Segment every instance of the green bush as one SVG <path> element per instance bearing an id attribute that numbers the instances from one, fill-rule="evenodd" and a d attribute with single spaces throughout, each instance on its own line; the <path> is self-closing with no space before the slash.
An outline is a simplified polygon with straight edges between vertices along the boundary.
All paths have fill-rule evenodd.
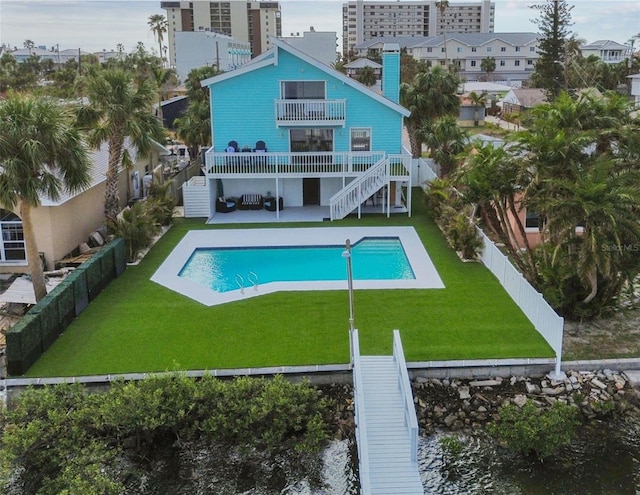
<path id="1" fill-rule="evenodd" d="M 491 435 L 505 442 L 509 448 L 525 455 L 532 455 L 542 461 L 556 452 L 559 448 L 570 443 L 579 424 L 578 417 L 578 410 L 574 407 L 560 401 L 555 402 L 551 408 L 544 410 L 537 407 L 532 401 L 528 400 L 522 408 L 509 404 L 500 408 L 500 421 L 488 425 L 487 430 Z"/>
<path id="2" fill-rule="evenodd" d="M 138 202 L 122 211 L 115 220 L 109 222 L 109 227 L 116 237 L 122 238 L 125 242 L 128 262 L 134 262 L 141 251 L 150 246 L 153 237 L 158 233 L 159 228 L 153 217 L 148 212 L 144 202 Z"/>
<path id="3" fill-rule="evenodd" d="M 444 229 L 447 237 L 453 249 L 460 253 L 464 259 L 471 260 L 476 258 L 478 253 L 482 246 L 482 241 L 474 223 L 469 218 L 469 214 L 463 211 L 450 218 Z"/>
<path id="4" fill-rule="evenodd" d="M 147 212 L 151 215 L 155 223 L 162 226 L 167 226 L 173 224 L 173 212 L 177 202 L 170 196 L 169 191 L 172 182 L 168 181 L 161 185 L 157 180 L 152 183 L 146 203 Z"/>
<path id="5" fill-rule="evenodd" d="M 124 481 L 138 468 L 122 460 L 128 454 L 133 460 L 180 440 L 206 440 L 225 443 L 231 447 L 245 446 L 267 451 L 276 457 L 292 447 L 307 451 L 317 450 L 326 437 L 326 421 L 330 416 L 328 404 L 309 383 L 294 384 L 279 377 L 271 379 L 240 378 L 226 382 L 208 375 L 198 380 L 176 373 L 148 378 L 138 382 L 115 382 L 105 393 L 88 393 L 82 384 L 67 384 L 28 389 L 20 395 L 11 409 L 0 412 L 0 487 L 5 488 L 9 480 L 25 494 L 50 493 L 124 494 Z M 122 468 L 128 464 L 130 471 Z"/>

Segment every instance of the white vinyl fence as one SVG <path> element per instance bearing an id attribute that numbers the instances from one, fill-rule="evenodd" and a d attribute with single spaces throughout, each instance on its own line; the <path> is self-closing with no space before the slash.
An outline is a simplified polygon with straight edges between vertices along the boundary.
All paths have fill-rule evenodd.
<path id="1" fill-rule="evenodd" d="M 482 231 L 477 229 L 483 241 L 483 248 L 480 254 L 482 261 L 497 278 L 501 284 L 538 331 L 545 339 L 556 353 L 555 375 L 559 376 L 561 372 L 561 362 L 564 319 L 558 315 L 544 299 L 542 295 L 534 289 L 516 268 L 512 265 L 508 259 Z"/>

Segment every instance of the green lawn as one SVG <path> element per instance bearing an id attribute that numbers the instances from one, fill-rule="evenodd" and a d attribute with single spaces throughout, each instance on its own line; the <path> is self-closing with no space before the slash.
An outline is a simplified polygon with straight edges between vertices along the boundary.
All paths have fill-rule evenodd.
<path id="1" fill-rule="evenodd" d="M 262 296 L 212 307 L 207 307 L 149 281 L 150 277 L 187 230 L 225 228 L 274 228 L 393 225 L 414 225 L 447 288 L 426 290 L 362 290 L 354 293 L 355 325 L 359 330 L 363 354 L 391 354 L 392 329 L 399 328 L 408 361 L 487 358 L 552 357 L 554 353 L 489 272 L 479 263 L 463 263 L 449 247 L 436 226 L 424 214 L 421 193 L 416 189 L 413 217 L 397 216 L 390 219 L 380 216 L 318 224 L 272 224 L 224 226 L 206 226 L 203 220 L 179 220 L 137 266 L 130 267 L 101 293 L 29 371 L 27 376 L 65 376 L 186 369 L 242 368 L 263 366 L 346 363 L 349 358 L 348 319 L 348 292 L 344 291 L 288 292 Z"/>

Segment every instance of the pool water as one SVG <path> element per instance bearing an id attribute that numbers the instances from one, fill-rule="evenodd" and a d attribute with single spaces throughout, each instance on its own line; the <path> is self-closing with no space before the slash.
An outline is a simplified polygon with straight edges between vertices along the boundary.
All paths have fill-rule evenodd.
<path id="1" fill-rule="evenodd" d="M 226 292 L 238 289 L 237 275 L 241 276 L 245 286 L 250 286 L 254 273 L 258 283 L 347 280 L 346 260 L 341 256 L 346 247 L 342 245 L 329 245 L 325 246 L 300 246 L 233 248 L 196 248 L 178 275 L 219 292 Z M 352 267 L 354 280 L 385 280 L 416 279 L 399 237 L 366 237 L 352 246 Z"/>

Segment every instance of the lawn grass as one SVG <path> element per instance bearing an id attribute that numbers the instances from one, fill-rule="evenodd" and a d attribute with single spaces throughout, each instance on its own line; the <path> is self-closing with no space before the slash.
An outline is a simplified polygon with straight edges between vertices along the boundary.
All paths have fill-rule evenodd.
<path id="1" fill-rule="evenodd" d="M 449 247 L 436 226 L 425 214 L 420 191 L 415 191 L 413 217 L 397 216 L 387 219 L 380 215 L 320 224 L 270 224 L 223 226 L 205 225 L 202 219 L 179 219 L 137 266 L 131 266 L 102 292 L 28 372 L 28 376 L 66 376 L 193 369 L 240 368 L 267 366 L 345 363 L 349 360 L 348 316 L 348 292 L 342 291 L 282 292 L 211 307 L 207 307 L 150 281 L 150 277 L 186 232 L 194 229 L 328 227 L 398 225 L 415 227 L 444 283 L 446 289 L 404 290 L 356 290 L 354 295 L 355 323 L 360 332 L 362 354 L 391 354 L 392 329 L 400 329 L 407 361 L 490 358 L 553 357 L 553 352 L 501 287 L 493 275 L 479 263 L 463 263 Z"/>

